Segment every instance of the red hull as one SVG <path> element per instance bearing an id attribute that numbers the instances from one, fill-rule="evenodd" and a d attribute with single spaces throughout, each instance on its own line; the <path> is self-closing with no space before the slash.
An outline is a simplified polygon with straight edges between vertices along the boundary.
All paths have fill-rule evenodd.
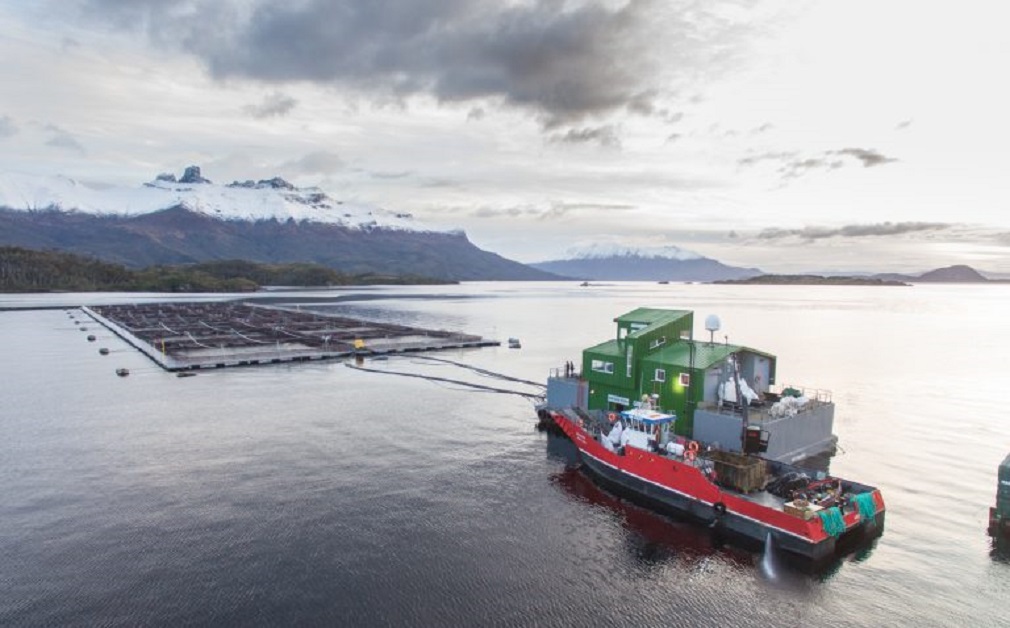
<path id="1" fill-rule="evenodd" d="M 815 516 L 807 520 L 755 502 L 723 489 L 708 479 L 703 472 L 693 466 L 665 456 L 630 447 L 625 448 L 623 455 L 608 450 L 580 426 L 575 424 L 564 415 L 551 412 L 554 421 L 576 445 L 583 457 L 590 457 L 595 465 L 643 487 L 650 492 L 656 489 L 668 491 L 680 501 L 687 500 L 689 513 L 703 520 L 708 512 L 714 518 L 720 509 L 725 509 L 721 517 L 740 521 L 743 527 L 754 530 L 754 540 L 761 541 L 764 537 L 756 537 L 759 530 L 774 534 L 779 539 L 787 539 L 795 552 L 813 558 L 821 558 L 834 551 L 835 538 L 826 532 L 821 519 Z M 857 508 L 843 514 L 846 532 L 853 530 L 865 523 Z M 872 494 L 880 521 L 885 510 L 882 495 L 874 488 Z"/>

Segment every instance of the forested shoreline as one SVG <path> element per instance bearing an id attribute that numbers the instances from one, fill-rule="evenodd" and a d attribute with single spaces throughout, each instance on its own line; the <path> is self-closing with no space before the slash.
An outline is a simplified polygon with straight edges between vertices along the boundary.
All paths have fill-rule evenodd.
<path id="1" fill-rule="evenodd" d="M 85 256 L 56 251 L 41 251 L 9 246 L 0 247 L 0 292 L 50 292 L 57 291 L 90 292 L 94 291 L 151 292 L 253 292 L 264 286 L 329 286 L 383 284 L 438 284 L 447 282 L 423 277 L 386 275 L 371 273 L 350 275 L 313 263 L 264 264 L 239 260 L 225 260 L 186 265 L 161 265 L 135 269 Z"/>

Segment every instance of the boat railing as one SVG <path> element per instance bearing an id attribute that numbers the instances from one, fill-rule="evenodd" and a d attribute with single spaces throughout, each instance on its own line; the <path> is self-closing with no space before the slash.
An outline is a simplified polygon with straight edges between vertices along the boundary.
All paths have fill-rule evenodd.
<path id="1" fill-rule="evenodd" d="M 562 366 L 560 367 L 554 367 L 549 369 L 549 377 L 556 379 L 579 379 L 581 374 L 576 371 L 575 366 Z"/>

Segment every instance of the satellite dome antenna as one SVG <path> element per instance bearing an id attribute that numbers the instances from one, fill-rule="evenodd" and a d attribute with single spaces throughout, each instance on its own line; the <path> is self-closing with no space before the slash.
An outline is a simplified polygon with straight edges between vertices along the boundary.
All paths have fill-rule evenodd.
<path id="1" fill-rule="evenodd" d="M 710 332 L 710 344 L 714 344 L 714 333 L 720 330 L 721 324 L 719 317 L 714 314 L 706 316 L 705 323 L 705 329 Z"/>

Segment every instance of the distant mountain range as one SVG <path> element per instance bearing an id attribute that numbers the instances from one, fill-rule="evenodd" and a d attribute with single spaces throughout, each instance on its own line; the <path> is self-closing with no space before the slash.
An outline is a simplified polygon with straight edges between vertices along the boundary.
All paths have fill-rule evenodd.
<path id="1" fill-rule="evenodd" d="M 988 278 L 969 266 L 963 265 L 957 265 L 937 269 L 917 275 L 886 273 L 870 275 L 768 274 L 741 279 L 720 280 L 715 283 L 762 285 L 851 285 L 874 286 L 907 286 L 913 283 L 1010 283 L 1010 281 Z"/>
<path id="2" fill-rule="evenodd" d="M 632 281 L 700 281 L 704 282 L 731 279 L 743 279 L 763 274 L 759 269 L 730 266 L 717 261 L 677 247 L 647 248 L 608 247 L 597 246 L 593 248 L 570 252 L 571 258 L 531 264 L 536 269 L 575 279 L 589 280 Z"/>
<path id="3" fill-rule="evenodd" d="M 544 280 L 558 277 L 475 247 L 462 231 L 438 230 L 417 223 L 410 214 L 390 212 L 373 206 L 340 202 L 317 188 L 297 188 L 281 178 L 216 185 L 202 176 L 199 168 L 191 165 L 179 179 L 170 174 L 160 175 L 153 181 L 134 188 L 86 185 L 68 178 L 0 174 L 0 244 L 40 250 L 61 250 L 135 267 L 238 259 L 263 263 L 314 262 L 348 274 L 370 273 L 424 276 L 445 280 Z"/>
<path id="4" fill-rule="evenodd" d="M 874 278 L 904 282 L 923 283 L 978 283 L 994 281 L 986 277 L 972 267 L 965 265 L 954 265 L 933 270 L 917 275 L 913 275 L 890 273 L 885 273 L 873 275 Z"/>

